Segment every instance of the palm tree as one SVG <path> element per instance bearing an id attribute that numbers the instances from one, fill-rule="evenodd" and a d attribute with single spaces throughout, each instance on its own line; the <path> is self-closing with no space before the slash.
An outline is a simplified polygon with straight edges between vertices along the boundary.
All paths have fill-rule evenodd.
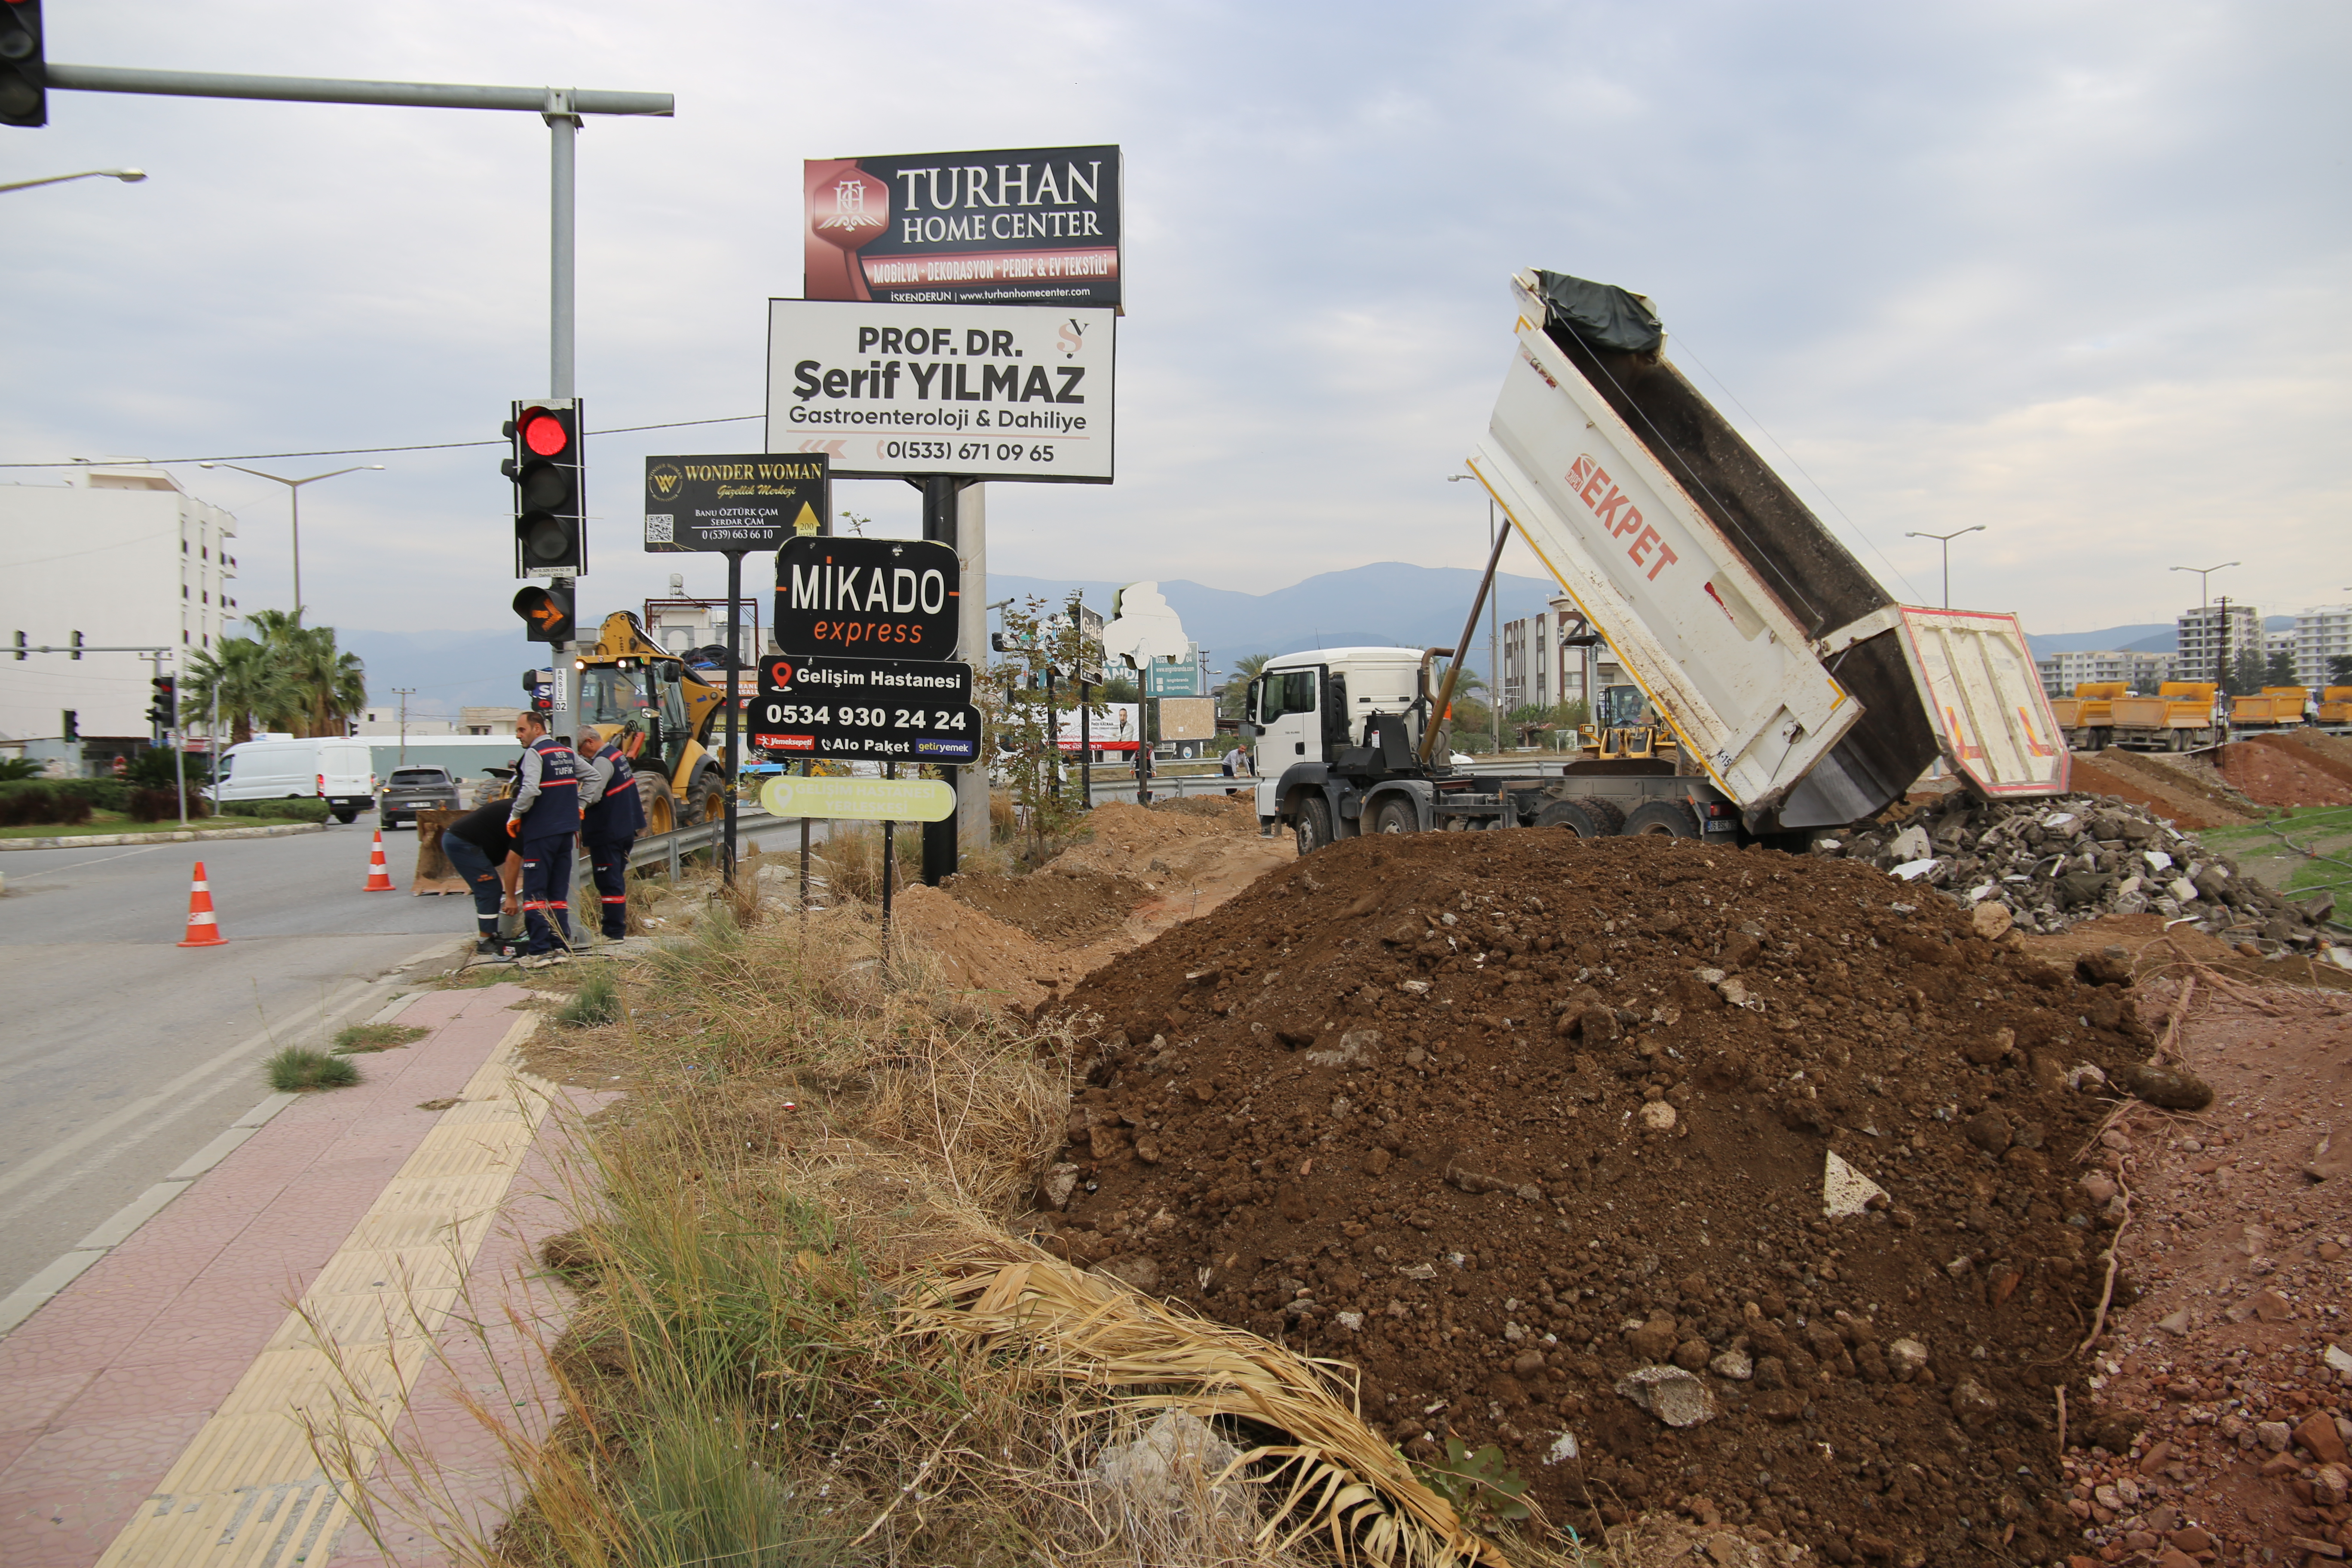
<path id="1" fill-rule="evenodd" d="M 266 642 L 246 637 L 223 637 L 216 652 L 199 652 L 190 661 L 187 678 L 190 712 L 218 713 L 231 724 L 232 744 L 251 740 L 257 715 L 266 729 L 286 714 L 290 693 L 285 675 Z"/>
<path id="2" fill-rule="evenodd" d="M 1265 654 L 1253 654 L 1235 660 L 1232 676 L 1224 685 L 1221 713 L 1223 717 L 1233 718 L 1240 716 L 1248 684 L 1260 675 L 1273 656 Z"/>
<path id="3" fill-rule="evenodd" d="M 277 700 L 262 716 L 283 723 L 292 732 L 302 736 L 341 734 L 347 721 L 364 707 L 366 697 L 364 664 L 356 655 L 338 650 L 333 627 L 304 627 L 299 611 L 257 610 L 246 616 L 248 624 L 260 633 L 271 666 L 281 679 L 272 694 Z"/>

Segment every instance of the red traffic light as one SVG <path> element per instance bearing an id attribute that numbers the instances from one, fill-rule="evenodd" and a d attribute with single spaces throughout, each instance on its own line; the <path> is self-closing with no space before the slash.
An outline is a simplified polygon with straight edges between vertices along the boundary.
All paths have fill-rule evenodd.
<path id="1" fill-rule="evenodd" d="M 518 424 L 518 433 L 528 450 L 541 457 L 551 458 L 562 454 L 572 442 L 570 433 L 563 420 L 557 415 L 544 409 L 527 410 Z"/>

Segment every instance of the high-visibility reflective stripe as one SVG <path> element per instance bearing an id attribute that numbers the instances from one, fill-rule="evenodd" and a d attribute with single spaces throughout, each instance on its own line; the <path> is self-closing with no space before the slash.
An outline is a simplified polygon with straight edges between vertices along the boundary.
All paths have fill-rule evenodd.
<path id="1" fill-rule="evenodd" d="M 625 896 L 615 897 L 606 896 L 601 901 L 606 904 L 624 904 L 627 901 Z"/>
<path id="2" fill-rule="evenodd" d="M 191 926 L 204 924 L 217 924 L 215 918 L 212 911 L 205 910 L 196 910 L 190 913 L 187 923 Z"/>

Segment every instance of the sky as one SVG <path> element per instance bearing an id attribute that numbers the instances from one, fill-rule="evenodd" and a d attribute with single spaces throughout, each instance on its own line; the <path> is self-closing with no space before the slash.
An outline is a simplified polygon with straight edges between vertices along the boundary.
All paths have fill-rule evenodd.
<path id="1" fill-rule="evenodd" d="M 593 429 L 755 415 L 763 407 L 765 300 L 799 295 L 803 158 L 1118 142 L 1127 161 L 1127 317 L 1119 323 L 1117 484 L 991 486 L 990 565 L 1053 578 L 1178 579 L 1258 593 L 1366 562 L 1481 565 L 1487 519 L 1475 486 L 1446 483 L 1481 434 L 1510 351 L 1509 274 L 1533 265 L 1622 285 L 1655 300 L 1674 359 L 1898 597 L 1939 597 L 1937 532 L 1983 525 L 1951 547 L 1952 602 L 2020 613 L 2033 633 L 2168 620 L 2198 590 L 2168 567 L 2239 561 L 2212 584 L 2273 614 L 2350 599 L 2352 245 L 2350 8 L 2330 3 L 1865 5 L 876 4 L 831 9 L 701 0 L 320 6 L 285 0 L 49 0 L 48 58 L 79 64 L 670 91 L 675 120 L 591 119 L 580 138 L 579 384 Z M 0 271 L 10 291 L 0 462 L 226 456 L 494 440 L 509 402 L 546 389 L 548 131 L 527 114 L 52 93 L 47 129 L 0 131 L 0 181 L 130 164 L 152 175 L 0 194 Z M 404 631 L 512 626 L 510 489 L 487 447 L 257 462 L 288 478 L 381 461 L 305 491 L 303 572 L 312 622 Z M 758 421 L 593 439 L 588 612 L 659 594 L 682 563 L 692 593 L 719 592 L 720 561 L 641 553 L 633 503 L 644 454 L 756 450 Z M 184 464 L 182 480 L 242 519 L 240 604 L 282 605 L 289 592 L 283 489 Z M 912 532 L 914 491 L 872 480 L 836 486 L 835 504 Z M 55 469 L 12 468 L 0 482 L 55 482 Z"/>

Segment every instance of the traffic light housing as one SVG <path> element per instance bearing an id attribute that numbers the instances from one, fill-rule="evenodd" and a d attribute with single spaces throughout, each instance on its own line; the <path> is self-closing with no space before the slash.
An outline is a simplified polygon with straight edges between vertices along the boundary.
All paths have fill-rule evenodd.
<path id="1" fill-rule="evenodd" d="M 34 128 L 46 125 L 46 79 L 41 0 L 0 0 L 0 124 Z"/>
<path id="2" fill-rule="evenodd" d="M 176 727 L 176 678 L 169 675 L 154 677 L 151 682 L 153 693 L 148 715 L 153 727 L 160 731 Z"/>
<path id="3" fill-rule="evenodd" d="M 538 400 L 514 403 L 504 429 L 513 450 L 500 467 L 515 486 L 516 576 L 571 577 L 585 572 L 584 476 L 580 404 L 578 400 Z"/>
<path id="4" fill-rule="evenodd" d="M 518 592 L 513 600 L 513 608 L 527 623 L 527 640 L 554 644 L 571 641 L 573 631 L 573 590 L 571 582 L 557 579 L 542 586 L 528 586 Z"/>

